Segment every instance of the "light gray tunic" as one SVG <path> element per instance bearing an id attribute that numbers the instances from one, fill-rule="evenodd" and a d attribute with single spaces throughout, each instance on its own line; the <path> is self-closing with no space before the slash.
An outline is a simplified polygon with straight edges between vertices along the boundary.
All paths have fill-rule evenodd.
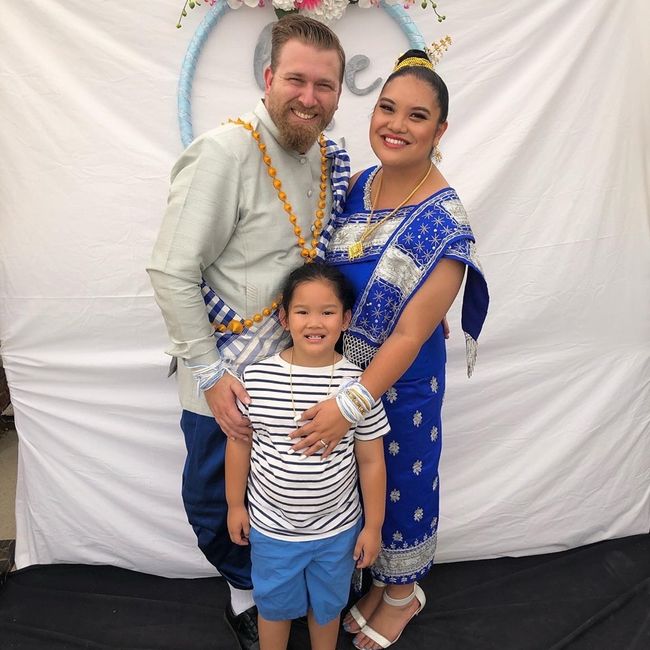
<path id="1" fill-rule="evenodd" d="M 257 145 L 249 130 L 229 122 L 197 138 L 184 152 L 172 170 L 168 205 L 148 269 L 156 299 L 164 317 L 171 343 L 166 353 L 186 361 L 179 364 L 179 395 L 183 408 L 196 413 L 211 414 L 202 394 L 198 395 L 187 365 L 210 364 L 219 359 L 213 326 L 209 322 L 200 286 L 202 277 L 230 307 L 243 317 L 247 318 L 267 307 L 278 293 L 285 276 L 303 262 L 292 226 L 274 187 Z M 321 168 L 320 148 L 317 142 L 304 154 L 285 150 L 278 141 L 278 131 L 261 100 L 253 112 L 242 116 L 258 130 L 270 156 L 308 245 L 318 203 Z M 332 210 L 329 183 L 325 216 Z"/>

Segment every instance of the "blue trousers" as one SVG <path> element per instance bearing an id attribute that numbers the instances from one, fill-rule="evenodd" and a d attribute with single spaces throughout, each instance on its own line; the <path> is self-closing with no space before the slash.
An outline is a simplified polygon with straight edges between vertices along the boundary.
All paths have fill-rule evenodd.
<path id="1" fill-rule="evenodd" d="M 249 546 L 239 546 L 231 542 L 227 527 L 227 506 L 225 494 L 225 453 L 227 438 L 213 417 L 209 417 L 183 410 L 181 420 L 181 428 L 184 435 L 187 452 L 187 456 L 183 472 L 182 496 L 189 523 L 191 524 L 198 539 L 198 546 L 208 560 L 231 585 L 240 589 L 252 589 L 250 551 Z"/>

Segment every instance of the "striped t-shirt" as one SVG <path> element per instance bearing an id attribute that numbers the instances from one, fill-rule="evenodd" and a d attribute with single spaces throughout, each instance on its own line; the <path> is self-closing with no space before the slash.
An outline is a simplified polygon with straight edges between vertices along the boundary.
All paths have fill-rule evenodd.
<path id="1" fill-rule="evenodd" d="M 389 432 L 388 422 L 381 400 L 374 406 L 363 422 L 349 429 L 327 460 L 323 461 L 319 452 L 302 459 L 299 453 L 291 454 L 287 452 L 296 441 L 288 439 L 288 434 L 297 428 L 295 417 L 336 391 L 344 379 L 357 377 L 362 373 L 359 368 L 344 358 L 332 366 L 320 367 L 293 366 L 290 379 L 290 365 L 278 355 L 250 365 L 243 372 L 243 381 L 252 403 L 243 409 L 250 419 L 254 430 L 248 484 L 248 511 L 252 527 L 270 537 L 295 541 L 310 540 L 329 537 L 354 526 L 362 514 L 357 485 L 357 473 L 354 444 L 382 436 Z"/>

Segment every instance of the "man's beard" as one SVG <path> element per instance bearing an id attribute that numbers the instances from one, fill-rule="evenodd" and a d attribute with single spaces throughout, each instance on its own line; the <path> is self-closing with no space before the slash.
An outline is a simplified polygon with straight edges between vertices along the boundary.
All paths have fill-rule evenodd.
<path id="1" fill-rule="evenodd" d="M 331 115 L 328 120 L 323 116 L 319 116 L 312 122 L 300 123 L 295 120 L 290 120 L 289 115 L 291 111 L 291 107 L 284 108 L 275 106 L 274 102 L 269 100 L 266 104 L 268 112 L 279 130 L 279 138 L 282 145 L 287 149 L 296 151 L 300 153 L 305 153 L 317 141 L 320 134 L 330 121 Z M 302 112 L 309 113 L 309 109 L 297 108 Z"/>

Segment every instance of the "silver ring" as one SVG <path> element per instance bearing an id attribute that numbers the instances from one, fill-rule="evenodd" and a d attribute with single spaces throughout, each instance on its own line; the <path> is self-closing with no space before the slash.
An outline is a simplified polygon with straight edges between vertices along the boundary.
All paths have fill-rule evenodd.
<path id="1" fill-rule="evenodd" d="M 320 442 L 323 447 L 326 448 L 329 446 L 329 445 L 330 444 L 322 439 L 321 438 Z"/>

